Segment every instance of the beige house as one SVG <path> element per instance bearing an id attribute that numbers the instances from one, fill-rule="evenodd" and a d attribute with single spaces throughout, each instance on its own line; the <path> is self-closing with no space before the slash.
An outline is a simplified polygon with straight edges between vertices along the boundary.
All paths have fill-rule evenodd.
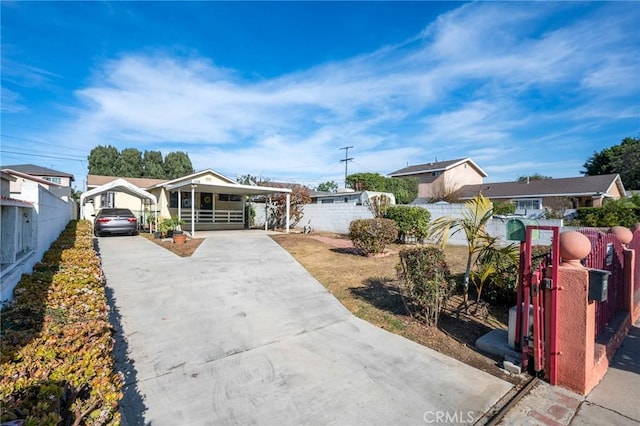
<path id="1" fill-rule="evenodd" d="M 397 178 L 415 177 L 419 179 L 418 194 L 418 202 L 430 202 L 454 198 L 461 188 L 467 185 L 483 184 L 483 179 L 488 175 L 474 161 L 468 158 L 422 164 L 410 166 L 394 171 L 388 175 Z"/>
<path id="2" fill-rule="evenodd" d="M 124 178 L 92 175 L 88 176 L 88 191 L 83 196 L 83 217 L 91 216 L 89 212 L 111 207 L 128 208 L 145 223 L 156 216 L 163 218 L 178 216 L 186 223 L 182 228 L 194 232 L 200 230 L 243 229 L 247 223 L 246 210 L 247 196 L 280 193 L 286 193 L 288 201 L 292 189 L 261 186 L 243 185 L 210 169 L 172 180 L 165 180 L 134 178 Z M 113 187 L 111 183 L 119 179 L 128 183 Z"/>

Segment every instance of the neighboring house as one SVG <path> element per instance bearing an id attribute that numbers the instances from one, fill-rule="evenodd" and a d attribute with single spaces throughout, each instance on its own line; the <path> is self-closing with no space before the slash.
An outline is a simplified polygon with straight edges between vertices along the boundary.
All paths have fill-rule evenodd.
<path id="1" fill-rule="evenodd" d="M 33 267 L 74 216 L 77 205 L 67 196 L 61 196 L 59 192 L 62 186 L 47 180 L 10 169 L 3 169 L 1 173 L 2 185 L 2 195 L 0 199 L 1 216 L 0 238 L 1 242 L 0 261 L 0 301 L 11 300 L 13 291 L 23 273 L 30 273 Z"/>
<path id="2" fill-rule="evenodd" d="M 67 201 L 70 199 L 70 188 L 36 176 L 34 176 L 8 168 L 6 168 L 1 171 L 8 174 L 14 178 L 10 185 L 10 192 L 11 196 L 15 196 L 21 194 L 23 185 L 28 182 L 35 182 L 57 196 Z"/>
<path id="3" fill-rule="evenodd" d="M 460 189 L 466 185 L 482 184 L 483 180 L 488 175 L 474 161 L 469 158 L 463 158 L 454 160 L 415 165 L 406 167 L 395 171 L 388 175 L 392 177 L 399 178 L 415 177 L 419 179 L 418 194 L 418 200 L 413 202 L 424 203 L 446 199 L 456 195 Z"/>
<path id="4" fill-rule="evenodd" d="M 367 205 L 370 200 L 375 196 L 385 195 L 389 198 L 392 205 L 396 204 L 394 193 L 388 193 L 369 191 L 339 191 L 335 193 L 320 191 L 310 191 L 310 195 L 312 200 L 312 204 L 329 204 L 348 203 L 356 205 Z"/>
<path id="5" fill-rule="evenodd" d="M 533 180 L 518 182 L 501 182 L 476 185 L 467 185 L 461 189 L 459 199 L 468 200 L 480 193 L 493 201 L 505 201 L 515 203 L 517 212 L 528 211 L 550 210 L 561 211 L 583 207 L 600 207 L 605 199 L 617 199 L 625 196 L 625 189 L 618 174 L 566 178 Z"/>
<path id="6" fill-rule="evenodd" d="M 82 195 L 83 213 L 88 203 L 92 203 L 92 209 L 96 211 L 105 207 L 130 208 L 142 221 L 155 216 L 155 212 L 161 219 L 177 215 L 186 223 L 183 229 L 192 230 L 242 229 L 247 221 L 246 212 L 247 196 L 279 193 L 286 193 L 288 199 L 291 189 L 262 186 L 243 185 L 210 169 L 208 169 L 172 180 L 160 180 L 112 177 L 89 175 L 87 180 L 90 191 Z M 129 184 L 113 187 L 110 183 L 121 178 Z M 129 185 L 139 189 L 137 192 Z"/>
<path id="7" fill-rule="evenodd" d="M 75 180 L 73 175 L 71 174 L 31 164 L 22 164 L 20 165 L 8 165 L 0 167 L 3 169 L 10 169 L 10 170 L 47 181 L 56 185 L 53 192 L 61 198 L 66 197 L 66 201 L 71 198 L 72 190 L 72 183 Z"/>

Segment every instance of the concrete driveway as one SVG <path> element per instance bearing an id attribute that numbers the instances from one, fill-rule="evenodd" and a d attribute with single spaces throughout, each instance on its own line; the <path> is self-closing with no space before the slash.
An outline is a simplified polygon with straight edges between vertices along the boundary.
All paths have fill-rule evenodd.
<path id="1" fill-rule="evenodd" d="M 118 366 L 127 376 L 121 408 L 125 425 L 206 425 L 251 424 L 414 425 L 445 422 L 463 424 L 473 423 L 511 388 L 510 384 L 354 317 L 286 252 L 262 231 L 212 232 L 191 258 L 181 258 L 141 237 L 107 237 L 97 239 L 117 331 L 116 347 Z"/>

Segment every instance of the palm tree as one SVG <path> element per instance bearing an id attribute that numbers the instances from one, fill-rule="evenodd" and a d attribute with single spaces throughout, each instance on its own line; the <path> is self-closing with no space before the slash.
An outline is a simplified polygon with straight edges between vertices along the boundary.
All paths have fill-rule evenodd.
<path id="1" fill-rule="evenodd" d="M 498 237 L 485 236 L 485 245 L 480 251 L 476 260 L 476 271 L 471 273 L 471 280 L 474 284 L 477 290 L 476 309 L 480 303 L 482 291 L 485 283 L 496 278 L 495 276 L 502 273 L 512 265 L 517 265 L 519 261 L 519 251 L 517 246 L 514 242 L 507 245 L 499 245 Z"/>
<path id="2" fill-rule="evenodd" d="M 441 240 L 442 247 L 446 246 L 448 238 L 462 231 L 467 239 L 468 247 L 468 256 L 464 278 L 464 285 L 463 290 L 465 305 L 468 305 L 468 300 L 469 282 L 474 255 L 479 255 L 489 245 L 494 241 L 485 231 L 485 226 L 493 215 L 493 206 L 490 200 L 485 197 L 480 193 L 471 200 L 465 203 L 465 209 L 462 213 L 462 218 L 450 217 L 442 217 L 435 220 L 432 225 L 431 231 L 433 236 Z"/>

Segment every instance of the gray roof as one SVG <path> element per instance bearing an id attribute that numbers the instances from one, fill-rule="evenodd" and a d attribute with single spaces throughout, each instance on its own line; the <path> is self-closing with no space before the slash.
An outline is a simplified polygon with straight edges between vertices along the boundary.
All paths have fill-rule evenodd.
<path id="1" fill-rule="evenodd" d="M 533 180 L 522 182 L 508 182 L 486 183 L 475 185 L 467 185 L 461 188 L 460 193 L 460 199 L 469 199 L 480 193 L 489 198 L 505 198 L 559 196 L 574 196 L 604 194 L 608 193 L 613 184 L 619 185 L 621 191 L 624 195 L 624 188 L 618 174 L 609 174 L 607 175 L 590 176 L 567 178 Z"/>
<path id="2" fill-rule="evenodd" d="M 8 165 L 0 167 L 3 169 L 10 169 L 19 172 L 34 176 L 46 176 L 65 177 L 69 177 L 73 182 L 74 176 L 68 173 L 55 170 L 44 167 L 31 164 L 22 164 L 20 165 Z"/>
<path id="3" fill-rule="evenodd" d="M 474 162 L 469 158 L 460 158 L 458 159 L 429 163 L 414 165 L 397 170 L 389 174 L 389 176 L 403 176 L 441 171 L 447 170 L 452 167 L 462 163 L 467 162 L 477 169 L 480 174 L 484 176 L 488 175 Z"/>

